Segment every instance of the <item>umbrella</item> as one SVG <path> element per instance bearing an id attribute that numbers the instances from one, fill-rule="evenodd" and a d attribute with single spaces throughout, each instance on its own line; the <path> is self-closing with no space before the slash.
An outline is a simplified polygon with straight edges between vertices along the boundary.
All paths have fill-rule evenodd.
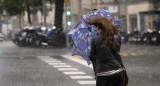
<path id="1" fill-rule="evenodd" d="M 88 18 L 92 16 L 90 15 L 83 15 L 81 18 L 80 22 L 70 31 L 68 35 L 72 38 L 74 43 L 73 46 L 73 54 L 71 55 L 79 55 L 83 57 L 87 62 L 89 64 L 91 63 L 89 58 L 88 58 L 90 50 L 90 43 L 93 36 L 97 35 L 96 28 L 95 26 L 91 25 L 87 25 L 86 21 L 85 23 L 86 18 Z"/>
<path id="2" fill-rule="evenodd" d="M 90 48 L 91 50 L 90 46 L 91 48 L 91 41 L 93 37 L 97 35 L 96 28 L 94 25 L 89 25 L 86 23 L 88 20 L 93 18 L 96 17 L 104 16 L 109 19 L 113 18 L 111 13 L 109 12 L 108 11 L 106 8 L 102 8 L 102 9 L 95 12 L 92 12 L 92 14 L 83 15 L 82 14 L 81 19 L 78 23 L 68 34 L 68 36 L 72 38 L 74 43 L 73 45 L 73 49 L 72 53 L 73 51 L 72 55 L 79 55 L 83 57 L 87 62 L 89 65 L 91 62 L 89 58 Z M 119 25 L 119 22 L 116 22 L 116 19 L 113 19 L 114 22 L 113 23 L 115 22 L 115 24 Z"/>

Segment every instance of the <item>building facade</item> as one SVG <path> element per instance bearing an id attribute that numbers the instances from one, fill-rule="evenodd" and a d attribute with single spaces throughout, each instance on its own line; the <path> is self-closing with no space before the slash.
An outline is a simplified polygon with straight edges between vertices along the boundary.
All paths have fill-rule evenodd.
<path id="1" fill-rule="evenodd" d="M 14 24 L 15 24 L 14 28 L 17 29 L 23 29 L 24 26 L 28 25 L 28 15 L 26 11 L 23 15 L 20 16 L 18 15 L 11 18 L 14 19 Z M 48 10 L 46 10 L 46 21 L 48 25 L 53 25 L 54 23 L 55 9 L 55 5 L 53 4 L 54 5 L 46 4 L 46 8 L 47 6 Z M 39 25 L 43 25 L 44 23 L 44 17 L 42 12 L 40 11 L 36 12 L 38 13 L 32 14 L 31 15 L 31 19 L 32 25 L 36 26 Z"/>
<path id="2" fill-rule="evenodd" d="M 72 24 L 71 25 L 68 29 L 72 29 L 79 21 L 81 17 L 81 15 L 87 14 L 91 13 L 91 10 L 94 9 L 100 9 L 104 7 L 106 7 L 113 15 L 114 16 L 120 17 L 123 21 L 122 25 L 121 26 L 121 31 L 127 32 L 131 32 L 135 29 L 139 30 L 140 31 L 145 30 L 142 25 L 141 22 L 143 19 L 140 14 L 141 12 L 152 11 L 154 10 L 154 4 L 149 0 L 69 0 L 69 4 L 67 5 L 67 9 L 70 9 L 71 13 L 71 20 Z M 47 5 L 48 8 L 50 8 L 52 9 L 47 12 L 47 19 L 46 17 L 48 24 L 54 25 L 54 16 L 55 10 L 55 6 L 54 4 L 52 5 Z M 32 18 L 32 22 L 35 26 L 36 25 L 44 22 L 43 16 L 41 12 L 38 12 L 38 13 L 31 16 Z M 27 24 L 27 14 L 26 12 L 24 16 L 20 21 L 19 17 L 15 17 L 17 18 L 15 19 L 17 23 L 21 21 L 22 25 L 20 26 L 25 26 L 23 25 Z M 65 30 L 66 22 L 66 13 L 64 9 L 63 22 L 64 28 Z M 147 21 L 151 20 L 150 19 L 149 17 L 148 20 L 144 20 Z M 160 5 L 158 9 L 160 10 Z M 66 3 L 63 4 L 66 5 Z M 160 17 L 155 17 L 158 18 Z M 145 18 L 147 18 L 146 16 Z"/>
<path id="3" fill-rule="evenodd" d="M 141 12 L 152 11 L 154 10 L 154 4 L 149 0 L 71 0 L 71 4 L 72 4 L 71 6 L 73 15 L 77 15 L 76 17 L 80 18 L 80 15 L 91 13 L 91 10 L 94 9 L 100 9 L 104 7 L 106 7 L 109 11 L 110 12 L 114 15 L 112 16 L 120 17 L 123 21 L 122 25 L 121 26 L 121 31 L 127 32 L 131 32 L 135 29 L 140 30 L 138 31 L 143 31 L 146 29 L 142 28 L 141 23 L 142 19 L 140 15 Z M 78 6 L 77 8 L 74 6 L 77 6 L 76 4 L 80 4 Z M 158 9 L 160 10 L 160 5 Z M 79 10 L 78 12 L 76 11 Z M 77 22 L 79 21 L 74 21 Z"/>

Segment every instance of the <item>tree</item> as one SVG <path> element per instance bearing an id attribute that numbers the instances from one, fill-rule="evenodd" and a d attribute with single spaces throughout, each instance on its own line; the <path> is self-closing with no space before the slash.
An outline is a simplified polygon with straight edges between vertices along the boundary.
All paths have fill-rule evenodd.
<path id="1" fill-rule="evenodd" d="M 31 14 L 33 14 L 42 9 L 42 1 L 44 0 L 0 0 L 0 12 L 2 12 L 4 8 L 5 9 L 6 9 L 10 16 L 15 15 L 22 15 L 22 12 L 23 14 L 26 10 L 27 11 L 28 17 L 28 23 L 32 24 L 30 23 L 32 23 L 31 20 Z M 47 3 L 53 4 L 54 0 L 46 0 Z"/>
<path id="2" fill-rule="evenodd" d="M 58 28 L 62 28 L 63 16 L 64 4 L 64 0 L 55 0 L 55 16 L 54 25 Z"/>
<path id="3" fill-rule="evenodd" d="M 21 5 L 22 1 L 20 0 L 4 0 L 0 2 L 0 11 L 2 12 L 4 8 L 11 16 L 14 15 L 22 14 L 23 13 L 25 9 L 24 10 L 22 3 Z"/>
<path id="4" fill-rule="evenodd" d="M 56 28 L 57 28 L 55 32 L 54 32 L 49 36 L 52 36 L 53 40 L 55 41 L 54 46 L 64 47 L 65 45 L 65 40 L 66 42 L 65 38 L 66 38 L 64 33 L 62 32 L 63 28 L 62 23 L 63 18 L 64 4 L 64 0 L 55 0 L 55 15 L 54 26 L 56 26 Z"/>
<path id="5" fill-rule="evenodd" d="M 31 14 L 33 14 L 42 9 L 42 1 L 44 0 L 23 0 L 24 8 L 25 6 L 28 16 L 28 23 L 31 24 L 32 24 L 31 19 Z"/>

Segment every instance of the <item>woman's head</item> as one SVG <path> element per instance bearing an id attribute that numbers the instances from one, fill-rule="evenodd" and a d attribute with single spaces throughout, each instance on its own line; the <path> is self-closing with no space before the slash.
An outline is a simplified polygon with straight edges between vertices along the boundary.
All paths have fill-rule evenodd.
<path id="1" fill-rule="evenodd" d="M 102 47 L 106 46 L 107 45 L 109 47 L 114 47 L 114 42 L 115 44 L 114 37 L 115 33 L 116 35 L 116 27 L 112 24 L 112 20 L 110 20 L 105 17 L 97 17 L 95 18 L 94 18 L 88 21 L 87 23 L 90 25 L 94 25 L 98 28 L 97 29 L 98 34 L 102 34 L 104 40 L 103 43 Z"/>

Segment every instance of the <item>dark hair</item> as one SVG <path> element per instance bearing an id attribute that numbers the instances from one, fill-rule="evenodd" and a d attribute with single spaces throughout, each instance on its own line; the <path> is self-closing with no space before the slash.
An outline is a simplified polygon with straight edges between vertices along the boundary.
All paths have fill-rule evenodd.
<path id="1" fill-rule="evenodd" d="M 112 24 L 112 20 L 110 20 L 105 17 L 95 17 L 95 18 L 88 20 L 87 24 L 88 23 L 90 25 L 95 25 L 97 27 L 98 25 L 98 28 L 102 30 L 102 35 L 104 40 L 102 46 L 100 47 L 103 47 L 107 45 L 110 49 L 112 47 L 113 48 L 115 44 L 115 41 L 114 36 L 116 33 L 116 26 Z"/>

